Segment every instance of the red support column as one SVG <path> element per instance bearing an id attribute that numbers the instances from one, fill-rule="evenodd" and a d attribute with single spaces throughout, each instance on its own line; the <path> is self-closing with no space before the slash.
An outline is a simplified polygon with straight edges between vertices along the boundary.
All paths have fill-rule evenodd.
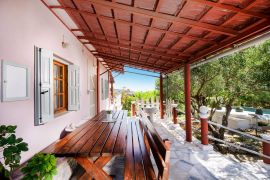
<path id="1" fill-rule="evenodd" d="M 164 112 L 163 97 L 163 77 L 161 73 L 160 75 L 160 113 L 161 119 L 164 119 Z"/>
<path id="2" fill-rule="evenodd" d="M 96 93 L 96 97 L 97 103 L 96 105 L 97 115 L 100 111 L 100 94 L 99 96 L 100 92 L 99 93 L 100 89 L 100 67 L 98 59 L 97 62 L 97 82 Z"/>
<path id="3" fill-rule="evenodd" d="M 262 142 L 263 148 L 263 154 L 267 156 L 270 156 L 270 143 L 266 143 L 269 142 L 270 142 L 270 136 L 265 134 L 262 134 L 261 136 L 263 140 L 265 140 L 268 142 Z M 269 165 L 270 163 L 270 159 L 265 157 L 263 157 L 263 161 L 264 163 Z"/>
<path id="4" fill-rule="evenodd" d="M 173 123 L 176 124 L 177 124 L 177 112 L 176 107 L 173 107 L 172 111 L 173 117 Z"/>
<path id="5" fill-rule="evenodd" d="M 192 142 L 192 130 L 191 113 L 191 95 L 190 78 L 190 65 L 189 63 L 185 63 L 184 70 L 184 79 L 185 103 L 185 108 L 186 126 L 186 141 L 188 142 Z"/>
<path id="6" fill-rule="evenodd" d="M 267 156 L 270 156 L 270 144 L 265 142 L 263 142 L 263 154 Z M 265 157 L 263 157 L 263 162 L 267 164 L 270 164 L 270 159 Z"/>
<path id="7" fill-rule="evenodd" d="M 201 143 L 204 145 L 208 145 L 208 121 L 207 123 L 208 119 L 208 108 L 205 106 L 201 106 L 200 109 L 200 113 L 201 129 Z"/>

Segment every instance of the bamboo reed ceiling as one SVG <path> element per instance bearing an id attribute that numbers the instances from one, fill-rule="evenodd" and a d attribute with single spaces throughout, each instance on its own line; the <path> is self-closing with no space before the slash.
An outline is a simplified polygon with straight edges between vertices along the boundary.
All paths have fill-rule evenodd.
<path id="1" fill-rule="evenodd" d="M 109 69 L 117 71 L 123 71 L 123 66 L 128 65 L 134 67 L 163 73 L 167 73 L 182 67 L 183 63 L 188 62 L 194 63 L 234 45 L 263 33 L 270 29 L 270 0 L 114 0 L 110 1 L 100 0 L 58 0 L 61 6 L 47 6 L 52 10 L 59 8 L 64 9 L 73 20 L 79 28 L 77 29 L 69 29 L 73 32 L 83 32 L 77 38 L 85 44 L 92 44 L 95 48 L 94 55 L 106 62 Z"/>

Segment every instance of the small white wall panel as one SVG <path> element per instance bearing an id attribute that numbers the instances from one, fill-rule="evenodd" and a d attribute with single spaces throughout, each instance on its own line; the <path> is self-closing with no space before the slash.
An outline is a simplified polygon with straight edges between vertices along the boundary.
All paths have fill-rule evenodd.
<path id="1" fill-rule="evenodd" d="M 2 61 L 2 101 L 11 101 L 24 100 L 29 99 L 29 71 L 28 67 L 14 63 L 7 61 Z"/>

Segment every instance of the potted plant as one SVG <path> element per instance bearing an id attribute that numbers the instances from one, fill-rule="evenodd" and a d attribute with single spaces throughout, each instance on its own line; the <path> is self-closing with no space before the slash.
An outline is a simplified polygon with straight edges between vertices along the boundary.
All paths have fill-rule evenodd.
<path id="1" fill-rule="evenodd" d="M 34 179 L 39 180 L 52 180 L 54 175 L 58 174 L 57 173 L 57 169 L 56 162 L 57 162 L 55 156 L 50 154 L 38 153 L 28 161 L 27 165 L 23 168 L 22 167 L 22 171 L 24 175 L 23 180 L 30 180 Z"/>
<path id="2" fill-rule="evenodd" d="M 110 121 L 112 120 L 112 111 L 111 110 L 107 110 L 106 112 L 107 116 L 107 120 Z"/>
<path id="3" fill-rule="evenodd" d="M 10 179 L 10 173 L 16 168 L 20 165 L 21 155 L 22 152 L 28 150 L 28 144 L 24 142 L 22 138 L 17 138 L 15 134 L 15 129 L 16 131 L 17 126 L 7 125 L 9 126 L 3 125 L 1 125 L 0 128 L 0 160 L 4 160 L 2 161 L 4 162 L 0 161 L 0 179 Z"/>

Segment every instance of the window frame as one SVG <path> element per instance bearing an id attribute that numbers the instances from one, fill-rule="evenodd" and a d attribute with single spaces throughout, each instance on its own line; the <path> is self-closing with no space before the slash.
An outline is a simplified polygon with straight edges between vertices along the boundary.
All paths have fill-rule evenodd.
<path id="1" fill-rule="evenodd" d="M 53 64 L 53 98 L 54 110 L 54 114 L 57 115 L 60 113 L 62 113 L 68 111 L 68 65 L 59 61 L 55 58 L 54 57 Z M 57 93 L 58 99 L 61 99 L 59 98 L 62 94 L 63 98 L 63 106 L 59 108 L 56 109 L 55 106 L 55 98 L 56 94 L 54 90 L 55 90 L 54 82 L 55 80 L 60 81 L 62 81 L 62 86 L 63 92 Z M 54 69 L 54 67 L 55 65 L 59 67 L 62 67 L 63 70 L 62 73 L 63 78 L 55 78 Z M 58 101 L 58 106 L 60 102 L 61 101 Z M 58 84 L 60 84 L 59 82 Z"/>

